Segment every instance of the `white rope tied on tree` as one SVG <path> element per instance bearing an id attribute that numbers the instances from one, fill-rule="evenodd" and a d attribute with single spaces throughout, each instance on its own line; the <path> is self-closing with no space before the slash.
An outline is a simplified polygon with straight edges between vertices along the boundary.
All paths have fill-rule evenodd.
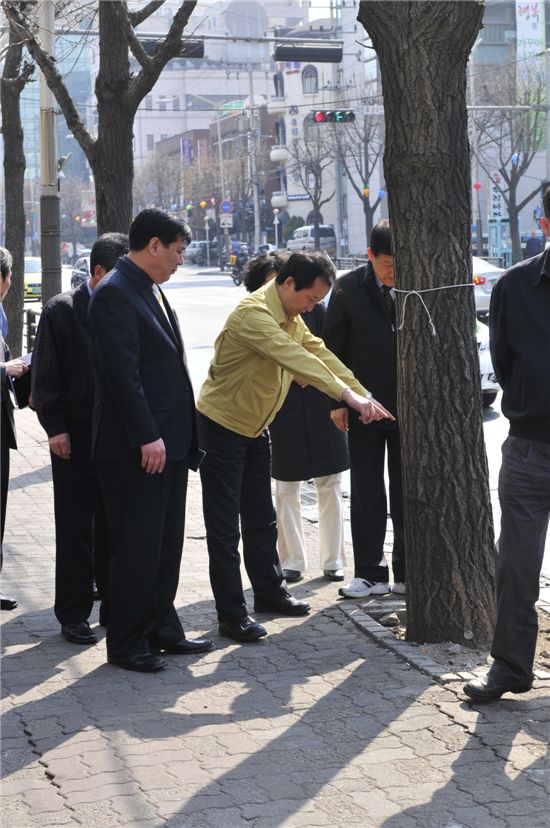
<path id="1" fill-rule="evenodd" d="M 418 297 L 428 317 L 428 321 L 431 328 L 432 336 L 436 338 L 437 334 L 434 322 L 430 312 L 421 294 L 443 290 L 466 287 L 474 287 L 474 283 L 470 282 L 454 285 L 449 285 L 417 290 L 402 290 L 394 288 L 395 293 L 404 294 L 404 298 L 401 315 L 401 321 L 397 329 L 400 330 L 404 327 L 407 301 L 410 295 Z"/>

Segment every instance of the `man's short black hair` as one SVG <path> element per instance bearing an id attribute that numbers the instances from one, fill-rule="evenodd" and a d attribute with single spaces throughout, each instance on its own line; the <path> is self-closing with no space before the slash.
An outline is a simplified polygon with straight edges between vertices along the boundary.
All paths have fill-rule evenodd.
<path id="1" fill-rule="evenodd" d="M 140 212 L 134 219 L 130 227 L 129 234 L 130 251 L 140 251 L 145 249 L 152 238 L 158 238 L 165 247 L 181 238 L 187 246 L 191 240 L 191 232 L 189 226 L 181 219 L 173 216 L 162 210 L 155 208 L 148 208 Z"/>
<path id="2" fill-rule="evenodd" d="M 2 280 L 5 280 L 12 268 L 13 260 L 11 253 L 4 247 L 0 247 L 0 273 Z"/>
<path id="3" fill-rule="evenodd" d="M 248 292 L 252 293 L 263 285 L 270 274 L 278 274 L 286 261 L 287 256 L 276 252 L 257 256 L 249 260 L 246 264 L 243 271 L 243 282 Z"/>
<path id="4" fill-rule="evenodd" d="M 370 236 L 369 246 L 374 256 L 385 255 L 393 256 L 390 228 L 388 219 L 382 219 L 373 227 Z"/>
<path id="5" fill-rule="evenodd" d="M 115 232 L 109 232 L 101 235 L 94 243 L 91 250 L 90 259 L 90 271 L 93 276 L 95 267 L 99 265 L 107 272 L 113 269 L 118 259 L 129 251 L 129 240 L 126 234 Z"/>
<path id="6" fill-rule="evenodd" d="M 544 214 L 546 218 L 550 220 L 550 186 L 546 188 L 543 197 L 543 202 Z"/>
<path id="7" fill-rule="evenodd" d="M 329 287 L 333 286 L 336 276 L 336 272 L 333 264 L 327 255 L 322 251 L 308 252 L 297 252 L 290 255 L 274 280 L 279 284 L 283 284 L 288 277 L 292 277 L 295 282 L 295 290 L 299 291 L 311 287 L 318 277 Z"/>

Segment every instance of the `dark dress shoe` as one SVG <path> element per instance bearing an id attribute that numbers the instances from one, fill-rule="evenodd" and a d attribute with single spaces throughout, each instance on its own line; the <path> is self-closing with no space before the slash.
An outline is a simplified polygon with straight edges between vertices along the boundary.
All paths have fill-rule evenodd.
<path id="1" fill-rule="evenodd" d="M 310 606 L 307 602 L 294 599 L 290 594 L 283 593 L 266 599 L 256 597 L 254 607 L 255 611 L 272 613 L 290 616 L 303 616 L 308 614 L 310 610 Z"/>
<path id="2" fill-rule="evenodd" d="M 303 575 L 300 571 L 288 569 L 283 569 L 282 572 L 284 578 L 288 583 L 292 583 L 297 582 L 303 579 Z"/>
<path id="3" fill-rule="evenodd" d="M 0 605 L 0 609 L 9 611 L 15 609 L 18 605 L 17 600 L 8 597 L 1 594 L 0 599 L 1 603 Z"/>
<path id="4" fill-rule="evenodd" d="M 525 693 L 532 689 L 533 681 L 520 684 L 500 684 L 494 680 L 488 674 L 474 679 L 466 683 L 463 688 L 464 692 L 471 700 L 481 703 L 486 703 L 499 700 L 502 695 L 508 692 L 516 694 Z"/>
<path id="5" fill-rule="evenodd" d="M 61 633 L 66 640 L 72 643 L 85 645 L 97 643 L 97 639 L 94 633 L 91 629 L 87 621 L 82 621 L 77 623 L 69 625 L 65 625 L 61 627 Z"/>
<path id="6" fill-rule="evenodd" d="M 226 621 L 220 621 L 219 626 L 219 632 L 221 636 L 230 638 L 241 643 L 246 643 L 255 641 L 267 635 L 267 630 L 250 616 L 244 616 L 236 620 Z"/>
<path id="7" fill-rule="evenodd" d="M 176 642 L 155 642 L 153 647 L 154 651 L 163 651 L 172 654 L 197 654 L 211 650 L 214 646 L 212 640 L 208 639 L 198 639 L 191 641 L 184 637 Z"/>
<path id="8" fill-rule="evenodd" d="M 144 653 L 140 654 L 135 654 L 127 656 L 117 656 L 109 655 L 107 659 L 109 664 L 128 670 L 144 672 L 154 672 L 162 670 L 166 667 L 166 661 L 153 653 Z"/>
<path id="9" fill-rule="evenodd" d="M 344 571 L 341 569 L 337 569 L 335 570 L 324 570 L 323 573 L 325 579 L 335 582 L 336 581 L 344 581 Z"/>

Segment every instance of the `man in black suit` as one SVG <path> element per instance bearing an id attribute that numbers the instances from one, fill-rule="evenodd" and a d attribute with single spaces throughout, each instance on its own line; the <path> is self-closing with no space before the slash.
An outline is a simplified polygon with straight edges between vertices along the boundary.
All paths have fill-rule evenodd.
<path id="1" fill-rule="evenodd" d="M 11 359 L 10 351 L 5 339 L 7 332 L 7 321 L 2 303 L 11 285 L 12 255 L 6 248 L 0 246 L 0 392 L 1 398 L 0 421 L 1 426 L 0 445 L 1 456 L 0 461 L 0 518 L 1 522 L 0 539 L 0 572 L 2 568 L 3 558 L 2 548 L 4 533 L 9 479 L 10 449 L 17 449 L 14 417 L 13 413 L 14 407 L 10 394 L 9 386 L 12 378 L 20 377 L 28 370 L 28 366 L 20 359 Z M 17 606 L 17 600 L 0 594 L 1 610 L 14 610 Z"/>
<path id="2" fill-rule="evenodd" d="M 101 596 L 100 623 L 106 624 L 108 612 L 108 582 L 109 550 L 106 521 L 97 471 L 91 455 L 91 423 L 94 394 L 94 382 L 88 314 L 90 297 L 102 278 L 115 266 L 117 259 L 128 251 L 128 237 L 120 233 L 106 233 L 98 238 L 92 248 L 90 258 L 91 278 L 77 288 L 54 297 L 44 306 L 39 323 L 32 359 L 32 401 L 40 422 L 47 434 L 51 454 L 56 536 L 55 614 L 61 625 L 62 634 L 68 641 L 79 644 L 95 644 L 97 640 L 87 621 L 92 609 L 94 575 Z"/>
<path id="3" fill-rule="evenodd" d="M 364 425 L 356 418 L 348 416 L 348 407 L 334 409 L 331 416 L 338 427 L 347 431 L 351 466 L 351 526 L 354 556 L 354 579 L 338 591 L 343 597 L 360 598 L 390 592 L 405 593 L 405 549 L 399 427 L 396 420 L 386 419 Z M 322 332 L 325 343 L 353 372 L 362 384 L 369 388 L 382 405 L 394 413 L 397 408 L 397 340 L 394 297 L 394 272 L 390 228 L 387 220 L 382 220 L 372 229 L 368 253 L 369 263 L 346 274 L 339 279 L 330 300 Z M 386 452 L 388 466 L 390 511 L 394 534 L 392 558 L 393 586 L 389 586 L 389 570 L 383 552 L 388 510 L 384 471 Z"/>
<path id="4" fill-rule="evenodd" d="M 177 590 L 183 542 L 188 471 L 197 469 L 202 453 L 198 450 L 194 399 L 178 322 L 159 285 L 169 280 L 183 260 L 183 252 L 192 237 L 187 224 L 157 209 L 145 209 L 135 218 L 129 230 L 130 251 L 96 290 L 89 305 L 96 375 L 96 396 L 93 419 L 93 457 L 97 461 L 107 514 L 112 551 L 107 649 L 109 662 L 122 668 L 150 672 L 166 667 L 159 651 L 181 654 L 206 651 L 212 647 L 210 639 L 187 641 L 173 603 Z"/>

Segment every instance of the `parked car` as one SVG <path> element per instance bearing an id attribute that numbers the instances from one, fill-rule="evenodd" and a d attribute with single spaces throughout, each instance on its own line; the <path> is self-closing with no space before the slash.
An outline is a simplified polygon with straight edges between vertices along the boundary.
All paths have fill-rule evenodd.
<path id="1" fill-rule="evenodd" d="M 264 255 L 270 253 L 276 252 L 278 249 L 276 245 L 269 243 L 264 243 L 266 244 L 259 245 L 257 253 L 260 255 Z"/>
<path id="2" fill-rule="evenodd" d="M 480 258 L 473 256 L 473 271 L 474 293 L 476 313 L 479 316 L 486 316 L 489 310 L 491 293 L 494 286 L 503 274 L 505 272 L 503 268 L 498 267 Z"/>
<path id="3" fill-rule="evenodd" d="M 184 254 L 184 259 L 185 263 L 196 263 L 197 257 L 202 258 L 206 261 L 206 241 L 202 240 L 192 240 L 185 249 Z M 212 243 L 210 243 L 211 259 L 213 258 L 213 252 Z"/>
<path id="4" fill-rule="evenodd" d="M 500 387 L 495 376 L 491 358 L 489 342 L 489 330 L 488 326 L 476 319 L 476 333 L 480 368 L 483 403 L 484 407 L 492 405 L 495 401 Z"/>
<path id="5" fill-rule="evenodd" d="M 71 277 L 71 288 L 74 289 L 91 277 L 90 264 L 90 255 L 89 253 L 78 258 L 73 265 Z"/>
<path id="6" fill-rule="evenodd" d="M 29 256 L 24 258 L 24 300 L 40 300 L 42 295 L 42 265 L 40 257 Z"/>
<path id="7" fill-rule="evenodd" d="M 313 225 L 306 225 L 296 229 L 287 242 L 287 248 L 290 252 L 303 251 L 310 252 L 315 249 L 315 229 Z M 320 249 L 329 252 L 335 252 L 336 248 L 336 238 L 334 228 L 329 225 L 319 225 Z"/>

